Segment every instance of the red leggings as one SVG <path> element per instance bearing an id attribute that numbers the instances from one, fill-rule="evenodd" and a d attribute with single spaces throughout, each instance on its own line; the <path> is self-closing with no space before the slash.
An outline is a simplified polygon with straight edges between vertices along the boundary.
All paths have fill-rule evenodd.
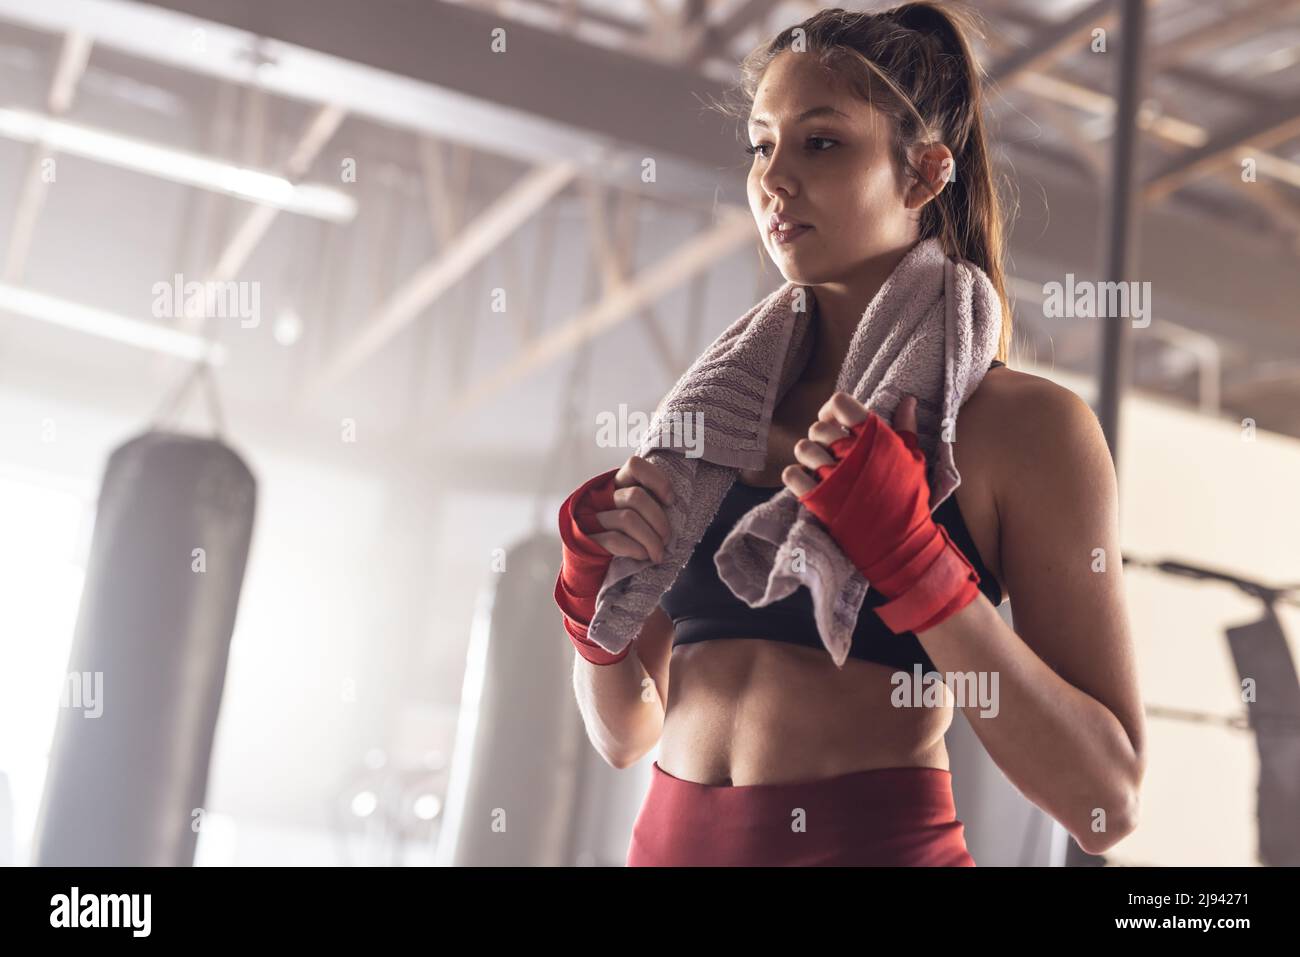
<path id="1" fill-rule="evenodd" d="M 683 780 L 664 771 L 655 761 L 651 786 L 636 820 L 626 862 L 628 866 L 976 866 L 966 847 L 963 825 L 956 817 L 949 770 L 907 766 L 868 770 L 807 782 L 735 786 L 702 784 Z"/>

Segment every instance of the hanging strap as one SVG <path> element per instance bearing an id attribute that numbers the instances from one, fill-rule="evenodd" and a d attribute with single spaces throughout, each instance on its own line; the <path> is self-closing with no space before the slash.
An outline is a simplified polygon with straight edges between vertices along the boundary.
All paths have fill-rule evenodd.
<path id="1" fill-rule="evenodd" d="M 213 438 L 224 439 L 225 427 L 215 380 L 214 372 L 210 363 L 205 360 L 195 361 L 192 367 L 160 405 L 151 420 L 151 428 L 157 430 L 168 427 L 169 422 L 175 417 L 196 381 L 202 380 L 209 413 Z"/>

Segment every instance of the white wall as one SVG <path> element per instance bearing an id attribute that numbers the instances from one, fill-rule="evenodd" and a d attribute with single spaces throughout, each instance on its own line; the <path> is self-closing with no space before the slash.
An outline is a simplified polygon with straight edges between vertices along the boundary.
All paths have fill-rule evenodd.
<path id="1" fill-rule="evenodd" d="M 1213 420 L 1167 404 L 1139 400 L 1129 404 L 1121 433 L 1122 545 L 1127 555 L 1144 560 L 1175 559 L 1276 586 L 1300 581 L 1300 503 L 1300 440 L 1262 432 L 1247 442 L 1240 422 Z M 1247 865 L 1256 863 L 1254 808 L 1257 764 L 1253 735 L 1221 727 L 1148 718 L 1151 763 L 1146 781 L 1142 822 L 1137 832 L 1112 851 L 1117 859 L 1175 865 Z M 1148 569 L 1125 570 L 1145 703 L 1230 716 L 1244 713 L 1237 674 L 1222 630 L 1259 619 L 1262 605 L 1231 586 L 1174 578 Z M 1283 605 L 1278 608 L 1293 660 L 1300 660 L 1300 609 Z"/>

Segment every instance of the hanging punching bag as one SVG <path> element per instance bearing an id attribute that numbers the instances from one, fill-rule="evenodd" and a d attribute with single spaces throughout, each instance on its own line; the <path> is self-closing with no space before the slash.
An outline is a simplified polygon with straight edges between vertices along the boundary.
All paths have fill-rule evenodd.
<path id="1" fill-rule="evenodd" d="M 1266 604 L 1262 619 L 1225 630 L 1243 689 L 1249 680 L 1255 691 L 1247 703 L 1248 715 L 1255 734 L 1259 761 L 1259 778 L 1257 790 L 1258 854 L 1264 866 L 1300 866 L 1300 683 L 1283 628 L 1272 604 Z"/>
<path id="2" fill-rule="evenodd" d="M 471 632 L 457 737 L 449 777 L 446 813 L 439 839 L 436 862 L 445 866 L 564 866 L 568 861 L 583 728 L 572 691 L 572 653 L 556 635 L 553 592 L 561 552 L 558 535 L 537 533 L 505 550 L 480 593 Z"/>
<path id="3" fill-rule="evenodd" d="M 615 770 L 603 760 L 589 741 L 573 689 L 574 654 L 553 599 L 562 548 L 557 534 L 536 532 L 504 551 L 504 566 L 493 572 L 479 599 L 469 644 L 457 737 L 449 776 L 446 808 L 434 860 L 439 866 L 623 866 L 632 827 L 650 779 L 649 761 L 637 769 Z"/>
<path id="4" fill-rule="evenodd" d="M 41 866 L 192 866 L 202 813 L 209 763 L 229 649 L 254 521 L 257 482 L 241 458 L 220 440 L 151 429 L 116 449 L 109 458 L 102 484 L 74 640 L 52 746 L 33 851 L 33 863 Z"/>

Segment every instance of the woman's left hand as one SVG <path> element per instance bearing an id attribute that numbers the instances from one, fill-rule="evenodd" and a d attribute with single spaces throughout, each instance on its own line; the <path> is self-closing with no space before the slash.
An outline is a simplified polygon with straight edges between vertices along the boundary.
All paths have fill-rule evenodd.
<path id="1" fill-rule="evenodd" d="M 794 446 L 798 463 L 782 471 L 783 482 L 825 527 L 830 536 L 873 588 L 887 599 L 874 611 L 893 633 L 927 630 L 959 611 L 978 596 L 979 575 L 930 512 L 925 460 L 916 433 L 916 397 L 906 395 L 895 410 L 893 427 L 847 394 L 838 391 L 823 407 L 807 438 Z"/>
<path id="2" fill-rule="evenodd" d="M 797 442 L 794 447 L 797 464 L 788 465 L 782 472 L 782 482 L 797 496 L 804 496 L 818 485 L 817 469 L 835 465 L 849 441 L 837 449 L 838 455 L 830 451 L 833 444 L 844 439 L 851 439 L 850 428 L 862 422 L 868 417 L 869 409 L 849 394 L 838 390 L 820 409 L 817 421 L 808 429 L 808 437 Z M 906 394 L 895 410 L 893 425 L 894 431 L 917 433 L 916 398 Z"/>

